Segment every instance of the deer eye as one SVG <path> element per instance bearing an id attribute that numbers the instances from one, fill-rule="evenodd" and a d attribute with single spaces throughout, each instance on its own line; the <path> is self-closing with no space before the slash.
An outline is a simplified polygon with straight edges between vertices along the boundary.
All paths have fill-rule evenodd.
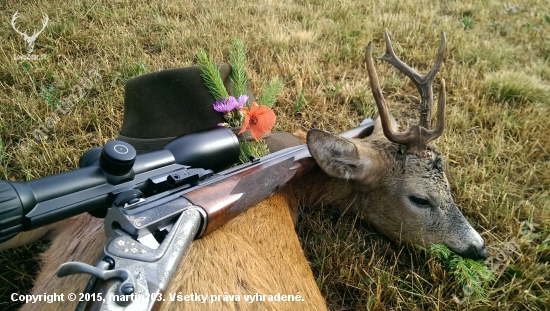
<path id="1" fill-rule="evenodd" d="M 431 207 L 430 202 L 428 200 L 421 198 L 413 196 L 409 196 L 409 199 L 414 203 L 422 207 Z"/>

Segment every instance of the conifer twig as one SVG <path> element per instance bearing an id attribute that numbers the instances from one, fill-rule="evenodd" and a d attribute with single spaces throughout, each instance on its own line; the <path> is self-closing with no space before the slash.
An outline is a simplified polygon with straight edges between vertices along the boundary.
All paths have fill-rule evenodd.
<path id="1" fill-rule="evenodd" d="M 261 97 L 259 101 L 258 102 L 259 105 L 265 105 L 271 108 L 276 101 L 280 94 L 282 90 L 284 85 L 283 81 L 278 77 L 280 76 L 275 76 L 269 83 Z"/>
<path id="2" fill-rule="evenodd" d="M 231 72 L 232 85 L 231 89 L 232 95 L 236 97 L 247 94 L 247 85 L 248 81 L 246 73 L 246 54 L 243 46 L 241 42 L 237 39 L 233 39 L 231 43 L 230 58 L 229 62 L 231 66 L 232 71 Z"/>
<path id="3" fill-rule="evenodd" d="M 224 85 L 220 75 L 218 67 L 214 64 L 212 58 L 208 56 L 204 50 L 200 50 L 196 55 L 199 67 L 201 71 L 201 76 L 203 79 L 205 85 L 208 89 L 211 95 L 217 100 L 229 97 L 229 95 Z"/>

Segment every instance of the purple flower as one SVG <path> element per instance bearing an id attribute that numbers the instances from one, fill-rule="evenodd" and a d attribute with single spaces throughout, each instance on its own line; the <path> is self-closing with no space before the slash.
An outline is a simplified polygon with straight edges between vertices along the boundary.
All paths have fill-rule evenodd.
<path id="1" fill-rule="evenodd" d="M 218 101 L 215 102 L 213 106 L 215 111 L 220 112 L 226 114 L 230 112 L 234 109 L 241 109 L 244 105 L 248 99 L 248 95 L 241 95 L 237 100 L 234 96 L 230 96 L 227 98 L 223 98 Z"/>
<path id="2" fill-rule="evenodd" d="M 223 98 L 213 104 L 213 108 L 218 112 L 220 112 L 226 114 L 228 113 L 235 108 L 236 101 L 235 99 L 231 100 L 232 96 L 228 98 Z"/>
<path id="3" fill-rule="evenodd" d="M 244 105 L 248 99 L 248 96 L 246 95 L 241 95 L 236 101 L 235 109 L 241 109 Z"/>

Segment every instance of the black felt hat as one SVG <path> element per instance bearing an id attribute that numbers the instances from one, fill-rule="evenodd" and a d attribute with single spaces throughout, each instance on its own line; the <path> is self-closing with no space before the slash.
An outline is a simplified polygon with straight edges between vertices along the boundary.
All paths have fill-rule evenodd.
<path id="1" fill-rule="evenodd" d="M 214 128 L 225 121 L 222 114 L 212 109 L 215 100 L 204 84 L 201 75 L 201 70 L 197 67 L 187 67 L 159 71 L 135 77 L 127 81 L 125 87 L 125 106 L 123 124 L 117 139 L 131 143 L 139 153 L 147 152 L 160 149 L 167 143 L 176 137 L 193 132 Z M 300 144 L 300 140 L 291 134 L 282 132 L 275 132 L 265 140 L 271 152 L 295 145 Z M 218 67 L 225 86 L 229 90 L 231 81 L 230 77 L 231 67 L 225 63 Z M 249 85 L 248 88 L 249 102 L 254 102 L 254 97 Z"/>

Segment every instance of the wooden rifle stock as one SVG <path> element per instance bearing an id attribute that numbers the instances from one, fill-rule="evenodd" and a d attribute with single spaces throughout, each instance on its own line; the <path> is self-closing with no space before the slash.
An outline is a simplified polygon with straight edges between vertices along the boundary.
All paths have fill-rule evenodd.
<path id="1" fill-rule="evenodd" d="M 286 184 L 295 181 L 312 170 L 316 165 L 306 146 L 305 145 L 275 161 L 266 161 L 265 163 L 243 171 L 220 182 L 203 187 L 182 195 L 194 204 L 202 207 L 206 212 L 208 216 L 207 226 L 202 236 L 206 235 L 216 230 L 232 219 L 264 199 L 272 195 Z M 354 128 L 339 135 L 346 138 L 362 138 L 372 133 L 374 126 L 372 122 L 368 124 Z"/>

